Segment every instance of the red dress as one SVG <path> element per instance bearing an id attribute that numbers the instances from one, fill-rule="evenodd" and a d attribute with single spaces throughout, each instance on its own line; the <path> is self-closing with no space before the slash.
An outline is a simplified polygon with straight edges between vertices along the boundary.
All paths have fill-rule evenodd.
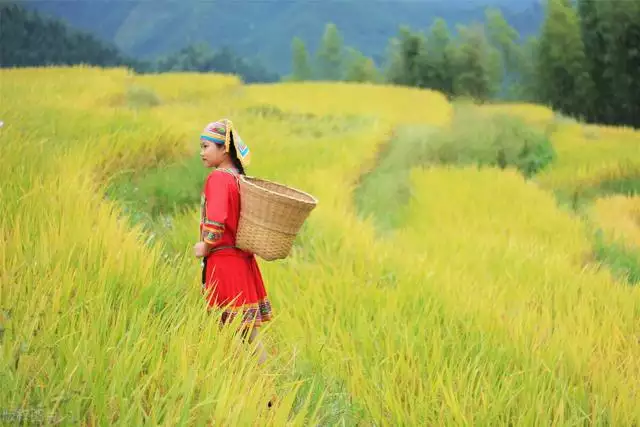
<path id="1" fill-rule="evenodd" d="M 238 225 L 240 209 L 240 197 L 237 179 L 238 175 L 236 169 L 216 169 L 208 175 L 202 192 L 200 228 L 201 240 L 209 244 L 213 249 L 203 260 L 203 294 L 207 299 L 209 309 L 216 306 L 224 309 L 221 322 L 225 324 L 241 312 L 243 325 L 251 324 L 258 326 L 271 319 L 271 307 L 266 292 L 260 270 L 254 255 L 243 251 L 235 247 L 235 238 Z"/>

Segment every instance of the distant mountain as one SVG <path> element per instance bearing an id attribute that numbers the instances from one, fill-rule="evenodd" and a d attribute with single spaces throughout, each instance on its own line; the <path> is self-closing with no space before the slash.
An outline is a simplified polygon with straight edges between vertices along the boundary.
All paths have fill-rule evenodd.
<path id="1" fill-rule="evenodd" d="M 69 26 L 54 19 L 43 19 L 37 11 L 24 8 L 12 2 L 0 1 L 0 68 L 85 64 L 104 67 L 124 66 L 139 69 L 145 65 L 121 53 L 112 43 L 107 43 L 90 33 L 74 29 Z"/>
<path id="2" fill-rule="evenodd" d="M 401 24 L 416 29 L 427 29 L 436 17 L 444 17 L 453 33 L 457 24 L 467 24 L 473 21 L 483 21 L 485 7 L 499 7 L 507 20 L 524 37 L 536 33 L 543 19 L 543 6 L 540 0 L 291 0 L 187 0 L 173 1 L 133 0 L 31 0 L 21 4 L 66 21 L 74 27 L 90 31 L 102 38 L 115 43 L 124 53 L 142 58 L 150 58 L 174 52 L 192 43 L 206 41 L 216 48 L 227 46 L 238 54 L 258 59 L 269 68 L 280 73 L 288 73 L 291 66 L 291 41 L 294 36 L 300 36 L 312 54 L 317 47 L 327 22 L 335 23 L 342 34 L 346 44 L 373 58 L 379 65 L 383 63 L 390 38 L 396 35 Z"/>

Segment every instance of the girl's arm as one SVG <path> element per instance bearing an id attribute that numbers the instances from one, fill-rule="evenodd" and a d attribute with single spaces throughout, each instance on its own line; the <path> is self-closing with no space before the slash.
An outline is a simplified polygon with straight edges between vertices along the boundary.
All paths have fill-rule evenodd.
<path id="1" fill-rule="evenodd" d="M 203 225 L 202 240 L 204 242 L 207 253 L 218 245 L 225 231 L 225 223 L 227 218 L 228 198 L 228 184 L 223 173 L 215 172 L 208 177 L 205 187 L 205 193 L 207 201 L 206 206 L 205 217 Z"/>

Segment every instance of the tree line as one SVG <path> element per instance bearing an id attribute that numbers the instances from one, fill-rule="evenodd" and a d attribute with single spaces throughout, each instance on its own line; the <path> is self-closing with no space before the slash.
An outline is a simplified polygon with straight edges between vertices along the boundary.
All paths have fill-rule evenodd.
<path id="1" fill-rule="evenodd" d="M 206 44 L 194 44 L 172 53 L 153 60 L 141 60 L 124 54 L 114 45 L 107 43 L 88 33 L 71 28 L 57 19 L 45 18 L 35 11 L 28 10 L 18 4 L 3 1 L 0 5 L 0 68 L 66 65 L 82 64 L 103 67 L 127 67 L 139 73 L 177 72 L 181 71 L 229 73 L 239 75 L 246 83 L 259 82 L 274 82 L 280 79 L 279 75 L 268 70 L 259 62 L 237 56 L 227 47 L 215 50 Z"/>
<path id="2" fill-rule="evenodd" d="M 388 83 L 439 90 L 451 97 L 469 97 L 481 102 L 496 100 L 515 100 L 545 104 L 565 114 L 587 121 L 640 127 L 640 1 L 547 0 L 545 19 L 537 36 L 523 40 L 498 9 L 487 9 L 484 22 L 455 26 L 454 32 L 444 19 L 436 19 L 428 29 L 415 31 L 403 26 L 389 43 L 385 63 L 377 64 L 353 47 L 346 46 L 338 28 L 332 23 L 327 24 L 317 51 L 312 57 L 302 39 L 297 37 L 292 40 L 292 73 L 283 80 L 334 80 Z M 259 62 L 240 57 L 227 48 L 214 50 L 208 44 L 195 44 L 153 60 L 142 60 L 125 55 L 119 49 L 85 32 L 75 30 L 55 19 L 45 18 L 14 3 L 1 1 L 0 9 L 0 67 L 86 64 L 105 67 L 124 66 L 141 73 L 189 71 L 230 73 L 238 75 L 247 83 L 278 81 L 280 76 L 269 71 Z"/>
<path id="3" fill-rule="evenodd" d="M 640 127 L 640 1 L 547 0 L 545 19 L 538 35 L 522 40 L 516 30 L 508 24 L 498 9 L 486 9 L 484 22 L 456 26 L 454 35 L 444 19 L 437 19 L 424 31 L 416 31 L 401 26 L 397 36 L 390 40 L 386 62 L 378 65 L 352 47 L 345 46 L 338 28 L 332 23 L 327 24 L 318 49 L 312 57 L 303 40 L 297 37 L 292 40 L 292 72 L 286 79 L 292 81 L 317 80 L 336 80 L 394 84 L 434 89 L 453 97 L 468 97 L 480 102 L 505 100 L 541 103 L 567 115 L 589 122 Z"/>

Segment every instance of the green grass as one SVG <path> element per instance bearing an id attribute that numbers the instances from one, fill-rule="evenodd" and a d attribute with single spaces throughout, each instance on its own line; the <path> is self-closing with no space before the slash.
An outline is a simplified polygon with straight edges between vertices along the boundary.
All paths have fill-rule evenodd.
<path id="1" fill-rule="evenodd" d="M 412 197 L 412 189 L 409 183 L 410 172 L 412 168 L 439 165 L 463 166 L 474 164 L 480 167 L 514 167 L 527 178 L 531 177 L 548 166 L 555 158 L 555 153 L 547 134 L 527 124 L 520 118 L 497 113 L 488 117 L 462 106 L 457 108 L 450 129 L 440 129 L 424 125 L 407 125 L 397 128 L 395 133 L 380 152 L 375 167 L 362 177 L 354 195 L 355 203 L 361 216 L 372 217 L 381 233 L 386 233 L 402 225 L 404 208 Z"/>
<path id="2" fill-rule="evenodd" d="M 394 136 L 381 150 L 375 166 L 371 171 L 363 175 L 354 194 L 355 204 L 361 216 L 372 217 L 381 232 L 388 232 L 400 226 L 403 220 L 403 209 L 411 199 L 410 171 L 414 167 L 426 164 L 432 135 L 436 134 L 436 129 L 429 126 L 412 126 L 399 128 Z"/>
<path id="3" fill-rule="evenodd" d="M 610 240 L 605 238 L 601 230 L 597 230 L 594 234 L 594 255 L 597 260 L 607 266 L 617 278 L 626 282 L 632 285 L 636 285 L 640 284 L 640 249 L 630 247 L 619 242 Z"/>
<path id="4" fill-rule="evenodd" d="M 126 97 L 127 106 L 133 109 L 151 108 L 162 104 L 162 102 L 159 96 L 151 89 L 135 85 L 133 85 L 127 88 Z"/>
<path id="5" fill-rule="evenodd" d="M 319 115 L 308 113 L 300 113 L 285 111 L 277 106 L 268 104 L 260 104 L 247 107 L 244 111 L 259 118 L 282 122 L 286 122 L 290 128 L 290 132 L 297 137 L 307 137 L 318 138 L 330 134 L 336 137 L 350 132 L 362 130 L 371 125 L 372 119 L 365 117 L 353 115 L 348 116 L 338 115 Z"/>
<path id="6" fill-rule="evenodd" d="M 576 189 L 572 192 L 558 190 L 554 192 L 558 205 L 562 208 L 581 217 L 583 221 L 590 223 L 589 211 L 594 201 L 598 198 L 614 195 L 636 196 L 640 194 L 640 177 L 630 176 L 620 179 L 613 179 L 601 181 L 596 185 L 588 188 Z M 609 268 L 615 277 L 632 285 L 640 284 L 640 250 L 634 250 L 623 244 L 604 237 L 602 230 L 596 228 L 592 233 L 593 249 L 593 255 L 596 260 Z"/>
<path id="7" fill-rule="evenodd" d="M 106 193 L 107 198 L 119 201 L 134 224 L 144 224 L 162 217 L 172 216 L 198 205 L 203 183 L 209 171 L 202 164 L 198 155 L 171 164 L 139 171 L 126 171 L 118 175 L 110 181 Z"/>
<path id="8" fill-rule="evenodd" d="M 556 190 L 554 193 L 559 205 L 569 209 L 576 213 L 584 213 L 591 205 L 595 199 L 617 194 L 631 197 L 640 195 L 640 176 L 629 176 L 618 179 L 611 179 L 600 181 L 597 185 L 589 187 L 576 188 L 571 191 L 563 190 Z"/>

